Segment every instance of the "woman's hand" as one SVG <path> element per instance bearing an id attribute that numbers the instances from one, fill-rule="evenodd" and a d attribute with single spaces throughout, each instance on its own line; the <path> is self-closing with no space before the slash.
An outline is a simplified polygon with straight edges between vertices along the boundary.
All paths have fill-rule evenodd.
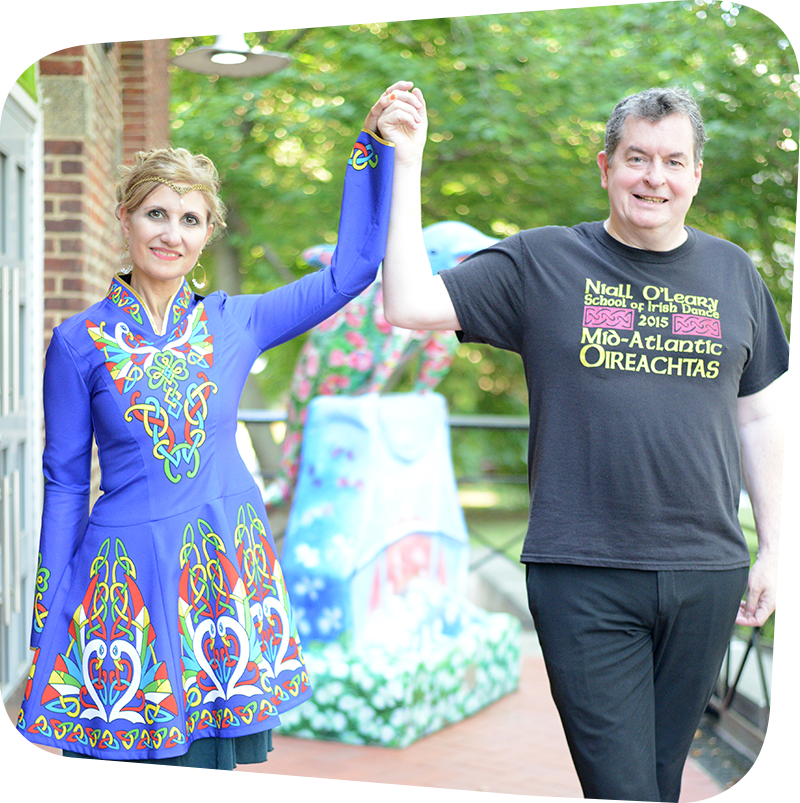
<path id="1" fill-rule="evenodd" d="M 364 128 L 374 132 L 383 139 L 393 143 L 396 149 L 395 161 L 421 158 L 427 132 L 427 118 L 426 107 L 422 92 L 409 81 L 398 81 L 384 92 L 367 115 Z"/>

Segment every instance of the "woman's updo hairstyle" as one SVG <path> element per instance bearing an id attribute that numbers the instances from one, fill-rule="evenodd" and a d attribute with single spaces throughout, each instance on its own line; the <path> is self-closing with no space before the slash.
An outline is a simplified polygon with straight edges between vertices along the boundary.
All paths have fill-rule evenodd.
<path id="1" fill-rule="evenodd" d="M 225 218 L 227 211 L 224 203 L 218 196 L 220 186 L 217 169 L 209 158 L 201 154 L 193 154 L 182 148 L 161 148 L 137 153 L 133 165 L 124 165 L 119 168 L 120 176 L 116 184 L 117 217 L 122 206 L 130 213 L 134 212 L 159 185 L 198 185 L 196 189 L 204 195 L 209 211 L 209 222 L 214 228 L 210 239 L 215 239 L 226 227 Z"/>

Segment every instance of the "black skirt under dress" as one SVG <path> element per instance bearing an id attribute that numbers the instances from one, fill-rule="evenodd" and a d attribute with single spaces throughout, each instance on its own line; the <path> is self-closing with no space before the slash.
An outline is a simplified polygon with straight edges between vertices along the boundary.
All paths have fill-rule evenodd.
<path id="1" fill-rule="evenodd" d="M 186 753 L 180 756 L 158 759 L 126 760 L 126 763 L 137 763 L 225 770 L 233 770 L 240 764 L 255 764 L 265 762 L 273 749 L 271 729 L 263 732 L 231 738 L 210 737 L 194 740 Z M 86 755 L 65 750 L 62 755 L 72 758 L 92 758 Z"/>

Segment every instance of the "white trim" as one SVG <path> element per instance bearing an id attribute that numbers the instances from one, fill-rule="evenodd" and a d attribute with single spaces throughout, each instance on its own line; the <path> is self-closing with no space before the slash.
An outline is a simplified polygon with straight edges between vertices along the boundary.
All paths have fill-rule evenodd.
<path id="1" fill-rule="evenodd" d="M 28 115 L 32 124 L 41 119 L 42 113 L 38 103 L 22 88 L 15 77 L 0 64 L 0 86 L 7 91 L 13 101 Z"/>
<path id="2" fill-rule="evenodd" d="M 20 334 L 25 349 L 21 356 L 25 366 L 19 397 L 26 407 L 17 413 L 24 413 L 24 465 L 18 467 L 10 476 L 7 491 L 13 498 L 8 511 L 14 521 L 13 529 L 14 559 L 6 576 L 11 580 L 11 594 L 5 600 L 12 603 L 4 613 L 15 618 L 14 629 L 30 632 L 34 588 L 36 575 L 43 489 L 41 466 L 42 442 L 42 388 L 44 300 L 43 285 L 44 263 L 44 153 L 43 116 L 41 108 L 19 84 L 14 84 L 3 106 L 3 114 L 10 114 L 26 130 L 24 162 L 26 181 L 24 192 L 25 207 L 22 213 L 25 219 L 24 266 L 24 302 L 26 313 L 23 330 Z M 24 681 L 30 667 L 30 653 L 25 649 L 21 655 L 9 655 L 8 676 L 2 677 L 2 693 L 4 697 Z M 24 575 L 27 579 L 27 586 L 22 594 L 20 579 Z M 24 488 L 24 499 L 19 497 Z M 19 552 L 24 542 L 24 553 Z"/>

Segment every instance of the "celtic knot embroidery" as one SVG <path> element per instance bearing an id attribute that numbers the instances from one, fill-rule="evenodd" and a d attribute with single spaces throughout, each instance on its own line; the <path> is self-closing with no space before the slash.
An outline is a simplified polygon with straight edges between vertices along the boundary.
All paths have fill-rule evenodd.
<path id="1" fill-rule="evenodd" d="M 149 378 L 149 387 L 154 390 L 158 388 L 161 384 L 172 387 L 177 383 L 187 378 L 189 373 L 183 360 L 179 360 L 172 354 L 168 352 L 162 352 L 157 355 L 154 361 L 155 364 L 150 366 L 146 371 Z"/>
<path id="2" fill-rule="evenodd" d="M 162 462 L 165 474 L 172 484 L 196 476 L 200 466 L 200 448 L 206 440 L 206 421 L 209 415 L 208 400 L 218 390 L 205 371 L 213 369 L 213 336 L 208 330 L 208 321 L 204 306 L 201 302 L 188 316 L 184 317 L 167 343 L 161 348 L 132 331 L 126 322 L 117 322 L 112 335 L 107 329 L 106 323 L 87 321 L 87 330 L 97 349 L 103 352 L 105 364 L 118 391 L 129 396 L 129 404 L 123 415 L 127 422 L 140 421 L 152 443 L 152 455 Z M 174 314 L 187 303 L 192 294 L 188 291 L 179 293 L 173 306 Z M 125 290 L 116 286 L 116 297 L 121 297 Z"/>
<path id="3" fill-rule="evenodd" d="M 41 633 L 43 629 L 45 620 L 48 614 L 48 610 L 44 604 L 44 596 L 49 589 L 50 571 L 42 565 L 42 555 L 40 551 L 38 558 L 34 606 L 34 629 L 36 633 Z"/>
<path id="4" fill-rule="evenodd" d="M 109 300 L 132 317 L 137 323 L 142 324 L 141 306 L 135 296 L 124 288 L 125 287 L 116 281 L 112 283 L 107 296 Z"/>
<path id="5" fill-rule="evenodd" d="M 198 532 L 191 523 L 186 525 L 180 556 L 181 576 L 179 587 L 179 612 L 182 637 L 182 663 L 184 675 L 184 692 L 190 708 L 239 695 L 247 697 L 261 696 L 272 689 L 258 664 L 259 654 L 251 643 L 252 626 L 242 582 L 237 569 L 227 556 L 222 540 L 209 523 L 198 518 Z"/>
<path id="6" fill-rule="evenodd" d="M 156 390 L 163 386 L 165 401 L 174 412 L 178 411 L 183 397 L 178 388 L 179 383 L 189 377 L 189 372 L 185 360 L 176 358 L 171 352 L 161 352 L 154 358 L 154 364 L 145 370 L 148 377 L 148 387 L 152 390 Z"/>
<path id="7" fill-rule="evenodd" d="M 348 160 L 348 165 L 359 171 L 367 167 L 376 168 L 378 164 L 378 156 L 370 143 L 364 144 L 360 142 L 356 142 Z"/>
<path id="8" fill-rule="evenodd" d="M 80 607 L 75 611 L 69 630 L 71 641 L 68 649 L 56 659 L 42 703 L 52 715 L 68 717 L 64 723 L 55 718 L 48 721 L 56 729 L 64 728 L 70 720 L 86 723 L 87 729 L 96 723 L 125 721 L 142 725 L 153 734 L 157 731 L 150 726 L 165 725 L 177 715 L 177 705 L 163 662 L 158 661 L 155 648 L 156 634 L 142 593 L 136 582 L 136 569 L 121 540 L 115 538 L 112 552 L 111 538 L 101 544 L 89 571 L 90 579 Z"/>
<path id="9" fill-rule="evenodd" d="M 263 659 L 275 677 L 288 670 L 294 672 L 302 669 L 299 640 L 293 619 L 285 582 L 280 564 L 270 544 L 266 528 L 252 505 L 248 504 L 239 508 L 234 536 L 238 561 L 249 600 L 254 634 Z"/>
<path id="10" fill-rule="evenodd" d="M 172 383 L 166 389 L 165 398 L 172 407 L 183 413 L 185 424 L 183 430 L 185 442 L 178 442 L 168 411 L 155 396 L 147 396 L 142 402 L 140 391 L 135 391 L 131 397 L 131 405 L 125 413 L 125 420 L 130 422 L 135 418 L 142 422 L 145 430 L 152 440 L 154 457 L 164 461 L 164 471 L 170 482 L 177 483 L 184 477 L 178 471 L 184 462 L 189 467 L 185 476 L 191 478 L 196 475 L 200 464 L 199 449 L 205 441 L 205 423 L 208 413 L 207 401 L 211 394 L 217 392 L 217 386 L 208 380 L 205 374 L 199 371 L 198 376 L 203 382 L 190 384 L 183 397 Z M 183 405 L 178 409 L 178 397 L 183 398 Z"/>
<path id="11" fill-rule="evenodd" d="M 188 308 L 192 295 L 192 293 L 187 282 L 184 282 L 180 290 L 173 301 L 172 308 L 173 324 L 177 324 L 184 313 Z"/>

